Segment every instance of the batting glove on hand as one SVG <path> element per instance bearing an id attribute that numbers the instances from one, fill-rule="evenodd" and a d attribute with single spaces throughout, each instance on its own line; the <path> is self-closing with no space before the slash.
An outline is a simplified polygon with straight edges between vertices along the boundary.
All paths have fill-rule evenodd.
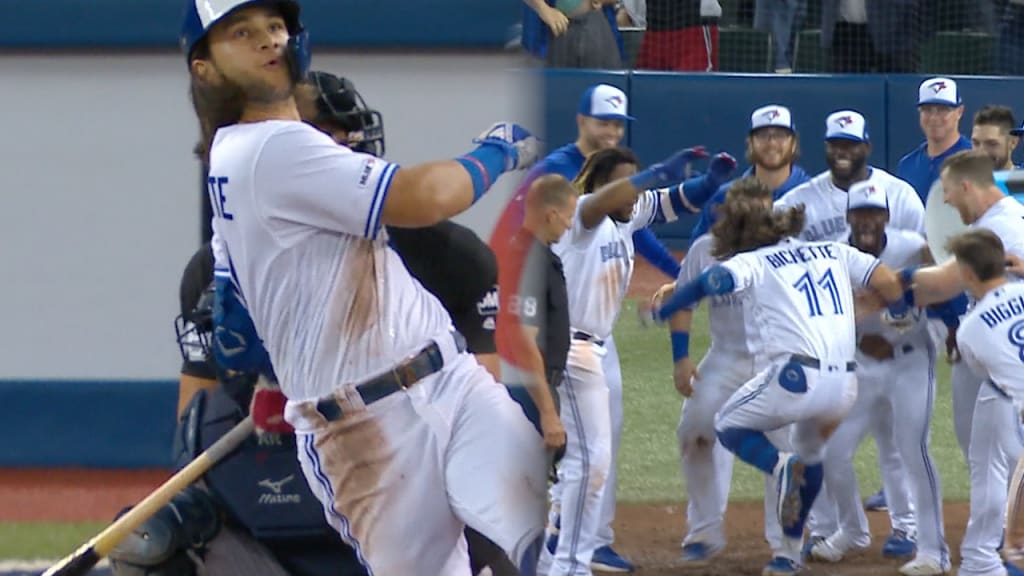
<path id="1" fill-rule="evenodd" d="M 518 124 L 507 122 L 497 122 L 472 141 L 476 144 L 485 145 L 493 145 L 501 147 L 506 155 L 506 171 L 529 168 L 539 159 L 541 152 L 541 142 L 527 130 Z"/>
<path id="2" fill-rule="evenodd" d="M 696 159 L 709 157 L 703 145 L 679 151 L 661 162 L 653 165 L 630 178 L 634 186 L 640 190 L 645 190 L 667 187 L 685 179 L 688 165 Z"/>
<path id="3" fill-rule="evenodd" d="M 294 428 L 284 420 L 284 412 L 287 399 L 281 391 L 278 384 L 261 375 L 258 379 L 250 404 L 250 412 L 257 435 L 266 434 L 294 434 Z"/>
<path id="4" fill-rule="evenodd" d="M 708 175 L 716 185 L 720 185 L 726 181 L 731 175 L 738 165 L 737 160 L 732 156 L 726 152 L 721 152 L 712 158 L 709 164 L 709 168 Z"/>
<path id="5" fill-rule="evenodd" d="M 913 314 L 913 310 L 908 307 L 906 303 L 901 300 L 896 303 L 890 304 L 888 308 L 882 312 L 881 319 L 883 323 L 897 330 L 902 333 L 910 329 L 916 321 Z"/>

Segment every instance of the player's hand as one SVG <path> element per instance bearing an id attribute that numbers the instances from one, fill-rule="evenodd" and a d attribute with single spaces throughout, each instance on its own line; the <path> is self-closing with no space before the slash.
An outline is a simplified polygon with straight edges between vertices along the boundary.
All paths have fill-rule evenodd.
<path id="1" fill-rule="evenodd" d="M 726 152 L 721 152 L 714 156 L 710 162 L 708 174 L 714 183 L 720 185 L 725 182 L 736 168 L 738 164 L 737 160 L 732 156 Z"/>
<path id="2" fill-rule="evenodd" d="M 644 329 L 654 325 L 658 325 L 664 323 L 656 316 L 657 308 L 650 302 L 644 301 L 640 301 L 637 306 L 638 317 L 640 324 Z"/>
<path id="3" fill-rule="evenodd" d="M 910 329 L 916 321 L 916 319 L 913 314 L 913 310 L 901 299 L 897 301 L 889 304 L 882 314 L 881 319 L 883 323 L 897 330 L 902 333 Z"/>
<path id="4" fill-rule="evenodd" d="M 550 6 L 545 5 L 539 16 L 544 23 L 550 30 L 553 36 L 557 37 L 563 34 L 567 29 L 569 22 L 568 17 L 561 11 Z"/>
<path id="5" fill-rule="evenodd" d="M 663 285 L 651 296 L 650 305 L 655 308 L 660 307 L 665 298 L 669 297 L 674 293 L 676 286 L 675 282 L 671 282 Z"/>
<path id="6" fill-rule="evenodd" d="M 537 161 L 541 153 L 541 142 L 522 126 L 509 122 L 499 122 L 494 124 L 472 141 L 481 145 L 493 145 L 501 147 L 506 154 L 506 171 L 529 168 Z"/>
<path id="7" fill-rule="evenodd" d="M 1024 277 L 1024 259 L 1021 258 L 1013 254 L 1006 254 L 1007 267 L 1006 272 L 1022 277 Z"/>
<path id="8" fill-rule="evenodd" d="M 566 445 L 566 432 L 557 412 L 552 411 L 541 415 L 540 421 L 544 442 L 545 448 L 552 451 L 557 451 Z"/>
<path id="9" fill-rule="evenodd" d="M 685 179 L 688 166 L 693 160 L 710 156 L 703 146 L 698 146 L 679 151 L 662 161 L 635 175 L 630 179 L 638 190 L 645 190 L 668 187 Z"/>
<path id="10" fill-rule="evenodd" d="M 284 410 L 287 399 L 281 391 L 277 383 L 272 381 L 261 375 L 258 380 L 250 404 L 250 411 L 257 434 L 265 433 L 274 434 L 294 434 L 294 428 L 284 420 Z"/>
<path id="11" fill-rule="evenodd" d="M 688 398 L 692 396 L 693 392 L 693 385 L 695 381 L 699 380 L 699 374 L 691 359 L 688 357 L 680 360 L 675 363 L 673 377 L 676 390 L 684 397 Z"/>

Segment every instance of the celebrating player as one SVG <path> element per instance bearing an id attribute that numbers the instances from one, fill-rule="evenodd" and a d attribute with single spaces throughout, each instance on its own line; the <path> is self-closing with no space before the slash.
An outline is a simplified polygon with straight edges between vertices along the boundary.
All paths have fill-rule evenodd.
<path id="1" fill-rule="evenodd" d="M 676 185 L 656 191 L 651 189 L 675 184 L 681 180 L 690 161 L 704 155 L 702 149 L 688 149 L 640 173 L 635 173 L 638 162 L 631 151 L 621 148 L 611 148 L 592 153 L 576 181 L 583 191 L 570 230 L 553 248 L 563 262 L 569 297 L 571 340 L 565 381 L 559 389 L 561 417 L 567 433 L 566 453 L 558 469 L 558 483 L 561 487 L 559 532 L 554 552 L 547 550 L 542 554 L 540 566 L 543 573 L 550 563 L 549 575 L 590 574 L 600 520 L 602 499 L 611 462 L 612 433 L 608 383 L 603 373 L 601 357 L 606 353 L 605 342 L 610 336 L 633 271 L 633 232 L 654 223 L 675 220 L 677 212 L 684 210 L 680 187 Z"/>
<path id="2" fill-rule="evenodd" d="M 821 486 L 824 443 L 849 410 L 856 396 L 854 311 L 851 284 L 866 286 L 882 294 L 897 314 L 905 312 L 898 279 L 890 269 L 871 256 L 836 242 L 805 242 L 794 238 L 804 227 L 802 206 L 775 211 L 762 200 L 744 198 L 731 191 L 712 230 L 715 241 L 713 255 L 722 262 L 707 269 L 696 279 L 678 289 L 662 306 L 650 312 L 652 318 L 663 322 L 678 310 L 692 305 L 705 297 L 746 293 L 762 319 L 751 326 L 763 340 L 770 365 L 738 390 L 715 417 L 719 441 L 737 456 L 773 478 L 779 498 L 778 514 L 785 538 L 762 574 L 795 574 L 801 570 L 801 547 L 805 520 Z M 764 434 L 791 424 L 792 453 L 780 452 Z M 684 353 L 688 342 L 688 333 L 676 336 Z"/>
<path id="3" fill-rule="evenodd" d="M 998 171 L 1015 169 L 1011 156 L 1019 141 L 1012 109 L 1004 106 L 989 105 L 980 109 L 974 116 L 971 137 L 972 148 L 984 150 L 992 159 L 994 170 Z"/>
<path id="4" fill-rule="evenodd" d="M 224 243 L 228 277 L 244 302 L 272 360 L 288 402 L 284 416 L 297 432 L 303 471 L 331 523 L 372 573 L 464 573 L 469 571 L 462 535 L 466 520 L 496 541 L 523 568 L 530 569 L 543 525 L 544 454 L 541 442 L 517 405 L 471 357 L 439 301 L 412 278 L 379 229 L 384 225 L 415 227 L 432 225 L 471 206 L 502 173 L 528 165 L 536 155 L 535 142 L 520 126 L 498 123 L 476 140 L 479 147 L 459 159 L 403 168 L 341 146 L 301 120 L 292 93 L 309 62 L 296 2 L 195 2 L 190 2 L 182 40 L 191 74 L 193 102 L 207 146 L 215 233 Z"/>
<path id="5" fill-rule="evenodd" d="M 746 293 L 736 296 L 717 296 L 710 299 L 708 317 L 712 344 L 696 369 L 688 355 L 685 334 L 690 333 L 693 311 L 689 309 L 680 310 L 668 320 L 672 334 L 675 387 L 687 399 L 682 408 L 677 431 L 682 470 L 688 495 L 687 516 L 688 531 L 682 543 L 682 559 L 688 563 L 704 562 L 718 555 L 725 548 L 724 519 L 732 477 L 733 456 L 718 441 L 714 426 L 714 416 L 736 390 L 765 368 L 759 354 L 763 347 L 758 332 L 745 329 L 755 316 Z M 659 291 L 658 299 L 697 278 L 707 268 L 718 262 L 711 256 L 713 239 L 710 234 L 704 234 L 692 244 L 684 259 L 676 282 Z M 774 551 L 782 547 L 782 532 L 776 516 L 777 497 L 770 477 L 766 477 L 765 508 L 765 537 Z M 761 200 L 770 206 L 773 193 L 762 181 L 749 177 L 734 182 L 731 187 L 737 190 L 734 195 Z M 786 446 L 785 434 L 776 434 L 771 440 L 777 445 Z"/>
<path id="6" fill-rule="evenodd" d="M 944 535 L 939 478 L 930 454 L 929 429 L 934 402 L 934 351 L 923 312 L 912 308 L 904 318 L 888 323 L 878 314 L 857 323 L 857 366 L 858 394 L 855 404 L 826 445 L 825 476 L 830 496 L 838 503 L 839 530 L 813 546 L 810 552 L 816 559 L 838 562 L 850 548 L 866 547 L 870 541 L 870 530 L 860 503 L 852 459 L 869 429 L 878 438 L 894 440 L 905 469 L 917 521 L 916 558 L 899 569 L 905 575 L 935 575 L 947 573 L 951 566 Z M 878 259 L 893 269 L 919 265 L 930 257 L 924 237 L 913 231 L 886 228 L 889 217 L 889 206 L 885 190 L 865 180 L 849 187 L 848 220 L 851 228 L 850 245 Z M 885 557 L 901 557 L 914 554 L 913 536 L 905 526 L 893 525 L 893 533 L 882 548 Z"/>
<path id="7" fill-rule="evenodd" d="M 1009 474 L 1021 452 L 1020 415 L 1002 389 L 989 384 L 980 385 L 973 408 L 967 453 L 970 466 L 970 517 L 961 546 L 961 566 L 958 572 L 967 576 L 1003 574 L 1005 570 L 998 551 L 1005 522 L 1003 515 L 1006 506 Z M 957 209 L 963 222 L 974 229 L 987 229 L 996 234 L 1003 243 L 1006 253 L 1024 257 L 1024 206 L 1011 197 L 1004 195 L 993 179 L 991 159 L 984 151 L 959 151 L 945 161 L 940 173 L 945 201 Z M 966 286 L 954 259 L 940 265 L 921 269 L 907 268 L 901 273 L 905 283 L 913 288 L 907 297 L 911 304 L 922 305 L 944 301 L 964 291 Z"/>
<path id="8" fill-rule="evenodd" d="M 799 156 L 799 137 L 789 109 L 778 105 L 769 105 L 757 109 L 752 113 L 746 148 L 747 161 L 752 165 L 740 178 L 754 177 L 772 191 L 773 200 L 777 200 L 794 188 L 808 181 L 810 177 L 796 162 Z M 722 185 L 701 210 L 699 219 L 691 234 L 694 241 L 709 231 L 717 219 L 717 209 L 724 201 L 728 190 L 735 181 Z"/>
<path id="9" fill-rule="evenodd" d="M 491 235 L 491 245 L 501 262 L 512 262 L 512 258 L 506 255 L 508 240 L 522 226 L 525 192 L 533 179 L 543 174 L 560 174 L 570 181 L 577 178 L 587 157 L 598 151 L 618 146 L 625 133 L 625 123 L 635 120 L 628 113 L 628 98 L 622 90 L 607 84 L 599 84 L 587 88 L 580 97 L 576 119 L 578 139 L 553 151 L 529 172 L 516 195 L 506 208 Z M 613 550 L 614 534 L 612 523 L 614 518 L 617 482 L 616 464 L 622 429 L 622 379 L 618 352 L 613 338 L 610 334 L 605 343 L 606 352 L 602 359 L 603 371 L 608 382 L 612 424 L 612 459 L 601 509 L 601 523 L 593 563 L 594 569 L 610 571 L 633 571 L 633 564 Z M 706 175 L 689 178 L 680 185 L 682 203 L 687 211 L 697 212 L 735 168 L 736 160 L 723 151 L 712 158 Z M 679 263 L 646 227 L 633 233 L 633 242 L 637 253 L 672 279 L 679 273 Z M 558 508 L 556 504 L 549 523 L 552 535 L 547 545 L 553 549 L 557 544 Z M 561 487 L 556 485 L 551 490 L 552 501 L 558 503 Z"/>
<path id="10" fill-rule="evenodd" d="M 956 83 L 952 78 L 928 78 L 919 85 L 917 106 L 919 115 L 919 125 L 926 139 L 923 143 L 900 159 L 896 172 L 897 177 L 911 184 L 917 193 L 922 203 L 926 203 L 930 190 L 939 177 L 940 168 L 947 157 L 960 151 L 971 149 L 971 141 L 960 134 L 959 124 L 964 112 L 963 103 Z"/>
<path id="11" fill-rule="evenodd" d="M 1018 408 L 1024 403 L 1024 380 L 1020 377 L 1024 358 L 1024 283 L 1010 281 L 1004 269 L 1005 254 L 1002 241 L 994 232 L 984 228 L 977 228 L 949 239 L 946 247 L 954 256 L 963 282 L 976 303 L 963 320 L 957 335 L 960 352 L 965 362 L 993 387 L 1010 397 Z M 1021 485 L 1024 472 L 1024 460 L 1018 460 L 1013 474 L 1007 512 L 1004 557 L 1012 561 L 1024 561 L 1022 533 L 1024 518 L 1022 514 Z M 1015 565 L 1007 564 L 1007 573 L 1016 574 L 1022 573 Z"/>

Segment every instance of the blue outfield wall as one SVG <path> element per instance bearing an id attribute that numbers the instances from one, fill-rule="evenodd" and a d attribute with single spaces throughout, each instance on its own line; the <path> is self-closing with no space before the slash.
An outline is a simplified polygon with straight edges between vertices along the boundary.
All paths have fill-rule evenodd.
<path id="1" fill-rule="evenodd" d="M 509 40 L 510 30 L 521 18 L 523 5 L 521 0 L 371 0 L 302 0 L 303 22 L 309 31 L 312 47 L 345 48 L 501 48 Z M 142 48 L 157 49 L 176 49 L 186 0 L 8 0 L 4 3 L 7 31 L 0 39 L 0 48 L 17 49 Z"/>
<path id="2" fill-rule="evenodd" d="M 894 173 L 899 159 L 923 141 L 916 108 L 918 85 L 928 76 L 908 75 L 769 75 L 574 71 L 562 70 L 546 72 L 546 138 L 552 148 L 576 138 L 575 114 L 580 93 L 589 85 L 604 81 L 624 89 L 629 97 L 629 113 L 637 119 L 627 129 L 626 142 L 645 164 L 657 162 L 679 148 L 702 144 L 714 152 L 725 150 L 740 159 L 740 170 L 746 169 L 745 142 L 751 111 L 772 102 L 791 108 L 801 141 L 801 165 L 813 175 L 826 169 L 824 154 L 824 121 L 829 113 L 845 108 L 861 112 L 867 120 L 873 146 L 870 163 Z M 955 77 L 966 105 L 960 131 L 969 137 L 973 114 L 987 103 L 1014 107 L 1024 96 L 1024 78 Z M 687 217 L 675 224 L 656 226 L 656 232 L 671 248 L 686 248 L 696 217 Z M 1024 115 L 1024 101 L 1015 111 L 1019 121 Z M 707 164 L 697 163 L 694 169 L 703 170 Z"/>

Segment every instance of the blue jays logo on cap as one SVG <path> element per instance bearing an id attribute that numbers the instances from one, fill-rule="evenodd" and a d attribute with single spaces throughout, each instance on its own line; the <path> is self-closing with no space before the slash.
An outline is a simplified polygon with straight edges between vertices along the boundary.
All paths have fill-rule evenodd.
<path id="1" fill-rule="evenodd" d="M 927 87 L 931 89 L 935 94 L 937 94 L 946 89 L 947 86 L 945 81 L 941 80 L 938 80 L 927 85 Z"/>
<path id="2" fill-rule="evenodd" d="M 585 90 L 581 97 L 578 110 L 580 115 L 606 120 L 634 120 L 626 112 L 628 101 L 624 92 L 618 88 L 607 84 L 597 84 Z"/>
<path id="3" fill-rule="evenodd" d="M 623 98 L 618 95 L 614 95 L 604 100 L 609 103 L 614 107 L 618 108 L 622 106 L 623 102 Z"/>
<path id="4" fill-rule="evenodd" d="M 826 121 L 826 140 L 843 139 L 859 142 L 868 142 L 869 138 L 866 121 L 862 115 L 857 112 L 850 110 L 841 110 L 829 115 Z"/>
<path id="5" fill-rule="evenodd" d="M 777 105 L 770 105 L 759 108 L 752 113 L 750 129 L 752 132 L 761 128 L 772 126 L 784 128 L 795 132 L 791 114 L 787 108 Z"/>
<path id="6" fill-rule="evenodd" d="M 922 82 L 919 87 L 919 92 L 918 105 L 934 104 L 938 104 L 957 107 L 961 104 L 960 96 L 956 82 L 949 78 L 931 78 Z"/>
<path id="7" fill-rule="evenodd" d="M 843 116 L 836 119 L 835 122 L 841 127 L 839 128 L 844 128 L 848 126 L 853 123 L 853 118 L 849 116 Z"/>

